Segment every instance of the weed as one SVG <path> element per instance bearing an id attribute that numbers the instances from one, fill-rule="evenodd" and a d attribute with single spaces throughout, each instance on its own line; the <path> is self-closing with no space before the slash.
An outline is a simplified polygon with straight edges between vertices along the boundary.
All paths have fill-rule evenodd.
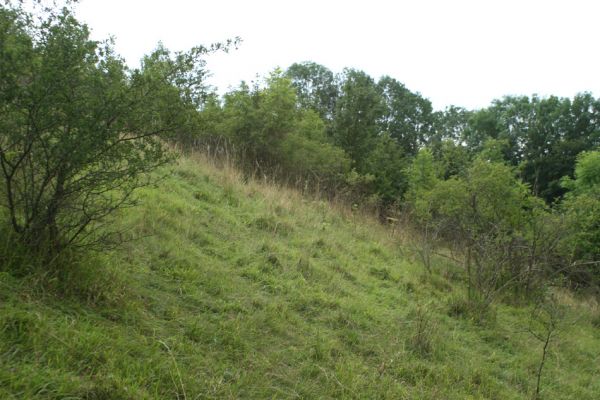
<path id="1" fill-rule="evenodd" d="M 394 280 L 391 274 L 391 273 L 390 269 L 386 267 L 382 268 L 378 268 L 372 267 L 369 270 L 370 275 L 371 275 L 381 280 L 387 281 L 388 280 Z"/>
<path id="2" fill-rule="evenodd" d="M 432 318 L 432 313 L 428 306 L 418 306 L 409 312 L 407 318 L 411 328 L 411 333 L 408 340 L 409 342 L 409 347 L 418 355 L 422 357 L 428 357 L 433 353 L 435 344 L 437 339 L 437 326 Z"/>
<path id="3" fill-rule="evenodd" d="M 314 271 L 310 264 L 310 262 L 309 258 L 305 256 L 301 256 L 299 260 L 298 259 L 297 268 L 298 272 L 305 278 L 303 279 L 309 279 L 314 275 Z"/>
<path id="4" fill-rule="evenodd" d="M 250 223 L 250 226 L 258 229 L 264 231 L 268 232 L 274 235 L 278 234 L 283 236 L 287 236 L 292 232 L 292 228 L 287 224 L 283 222 L 277 221 L 274 217 L 270 216 L 263 216 L 255 219 Z"/>
<path id="5" fill-rule="evenodd" d="M 496 320 L 496 311 L 495 307 L 482 301 L 478 301 L 476 297 L 470 300 L 460 295 L 454 295 L 449 298 L 447 302 L 448 316 L 467 318 L 479 325 L 493 324 Z"/>
<path id="6" fill-rule="evenodd" d="M 592 318 L 591 320 L 591 324 L 593 327 L 598 328 L 600 329 L 600 313 L 596 313 Z"/>

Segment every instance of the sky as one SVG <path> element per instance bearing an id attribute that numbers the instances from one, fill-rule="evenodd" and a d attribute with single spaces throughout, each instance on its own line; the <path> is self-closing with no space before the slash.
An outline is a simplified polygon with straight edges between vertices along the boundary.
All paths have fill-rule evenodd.
<path id="1" fill-rule="evenodd" d="M 600 98 L 600 53 L 598 49 L 600 0 L 433 0 L 393 1 L 371 0 L 362 1 L 314 0 L 293 1 L 239 0 L 80 0 L 77 10 L 78 17 L 90 26 L 94 39 L 115 38 L 117 51 L 131 67 L 138 66 L 142 56 L 152 51 L 160 40 L 170 50 L 185 50 L 197 44 L 208 44 L 240 36 L 243 41 L 239 48 L 228 53 L 209 56 L 207 65 L 212 74 L 208 81 L 222 93 L 244 81 L 252 81 L 278 67 L 285 68 L 295 62 L 314 61 L 340 73 L 345 67 L 361 69 L 376 79 L 387 74 L 432 101 L 435 110 L 454 105 L 472 109 L 488 106 L 493 99 L 508 95 L 572 96 L 585 90 Z"/>

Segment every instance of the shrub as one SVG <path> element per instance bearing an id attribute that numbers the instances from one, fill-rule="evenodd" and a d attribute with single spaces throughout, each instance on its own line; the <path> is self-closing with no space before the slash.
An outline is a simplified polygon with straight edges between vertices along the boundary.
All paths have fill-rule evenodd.
<path id="1" fill-rule="evenodd" d="M 149 184 L 147 173 L 169 160 L 161 138 L 182 128 L 199 104 L 205 72 L 200 57 L 210 50 L 202 47 L 193 48 L 189 53 L 177 53 L 174 57 L 162 47 L 144 59 L 142 69 L 130 71 L 113 51 L 109 42 L 100 43 L 90 39 L 87 27 L 76 20 L 68 8 L 43 14 L 41 23 L 24 11 L 22 2 L 13 8 L 0 8 L 0 108 L 3 112 L 0 124 L 0 206 L 7 209 L 8 224 L 21 241 L 32 249 L 54 254 L 71 245 L 85 245 L 102 243 L 111 236 L 111 231 L 98 229 L 104 219 L 118 209 L 132 205 L 134 189 Z"/>

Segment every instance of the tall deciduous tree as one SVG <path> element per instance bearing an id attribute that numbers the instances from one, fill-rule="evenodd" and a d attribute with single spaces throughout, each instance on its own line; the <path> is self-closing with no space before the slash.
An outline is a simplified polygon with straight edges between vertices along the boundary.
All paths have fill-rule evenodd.
<path id="1" fill-rule="evenodd" d="M 501 100 L 496 100 L 489 108 L 476 112 L 469 121 L 468 127 L 464 132 L 464 141 L 473 153 L 479 152 L 488 138 L 504 140 L 503 156 L 512 166 L 519 166 L 521 178 L 531 186 L 534 193 L 550 203 L 560 198 L 566 192 L 559 183 L 563 176 L 573 176 L 576 157 L 580 152 L 593 149 L 600 144 L 600 101 L 593 98 L 590 94 L 585 93 L 578 95 L 571 99 L 552 96 L 547 98 L 531 97 L 506 97 Z"/>
<path id="2" fill-rule="evenodd" d="M 326 121 L 332 121 L 339 92 L 335 76 L 332 71 L 321 65 L 313 62 L 293 63 L 286 71 L 285 75 L 291 79 L 292 85 L 296 88 L 298 103 L 301 107 L 311 109 L 317 112 L 319 116 Z"/>
<path id="3" fill-rule="evenodd" d="M 344 73 L 340 96 L 337 102 L 333 130 L 334 142 L 348 153 L 352 160 L 353 166 L 360 172 L 364 172 L 366 158 L 374 147 L 375 139 L 381 131 L 378 122 L 384 113 L 384 105 L 380 93 L 374 80 L 364 72 L 347 68 Z"/>
<path id="4" fill-rule="evenodd" d="M 402 148 L 406 154 L 412 155 L 416 154 L 420 146 L 426 143 L 432 131 L 433 118 L 431 102 L 417 94 L 410 91 L 400 82 L 386 75 L 379 80 L 378 85 L 385 107 L 382 116 L 379 121 L 380 126 L 380 130 L 388 132 L 397 142 Z"/>

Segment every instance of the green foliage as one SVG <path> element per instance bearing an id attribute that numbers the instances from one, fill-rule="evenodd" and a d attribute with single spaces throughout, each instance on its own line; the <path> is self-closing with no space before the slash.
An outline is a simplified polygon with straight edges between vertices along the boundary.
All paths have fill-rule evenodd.
<path id="1" fill-rule="evenodd" d="M 430 136 L 433 122 L 432 106 L 429 100 L 422 97 L 417 93 L 410 92 L 403 84 L 388 76 L 385 76 L 380 79 L 377 85 L 385 106 L 383 114 L 379 121 L 380 131 L 387 132 L 400 146 L 405 154 L 416 155 L 420 145 L 424 144 Z"/>
<path id="2" fill-rule="evenodd" d="M 450 136 L 455 137 L 461 120 L 465 120 L 466 111 L 452 108 L 445 114 L 434 114 L 429 101 L 405 88 L 401 83 L 389 77 L 384 77 L 377 83 L 363 71 L 347 69 L 337 77 L 323 66 L 309 62 L 292 64 L 286 72 L 276 71 L 262 83 L 256 83 L 251 87 L 244 83 L 225 95 L 222 107 L 211 97 L 198 117 L 199 134 L 186 134 L 181 142 L 201 144 L 213 154 L 234 153 L 245 169 L 267 175 L 295 184 L 311 182 L 331 194 L 337 192 L 353 202 L 377 204 L 383 215 L 402 201 L 408 186 L 407 169 L 410 159 L 422 144 L 432 141 L 438 152 L 434 122 Z M 450 174 L 462 167 L 466 160 L 453 157 L 452 149 L 446 145 L 450 153 L 445 156 Z M 340 180 L 352 168 L 357 175 Z M 459 156 L 461 147 L 455 147 Z"/>
<path id="3" fill-rule="evenodd" d="M 322 118 L 327 121 L 331 121 L 334 115 L 338 94 L 338 88 L 335 76 L 330 70 L 323 66 L 313 62 L 293 63 L 286 71 L 285 74 L 291 81 L 297 92 L 298 103 L 300 107 L 313 110 Z"/>
<path id="4" fill-rule="evenodd" d="M 417 202 L 423 199 L 438 183 L 438 174 L 437 167 L 433 155 L 429 149 L 423 147 L 413 160 L 407 172 L 408 180 L 408 189 L 407 198 L 408 202 Z"/>
<path id="5" fill-rule="evenodd" d="M 282 165 L 288 175 L 290 180 L 304 180 L 305 186 L 333 194 L 340 186 L 344 181 L 346 175 L 350 168 L 350 161 L 342 149 L 334 146 L 324 140 L 318 140 L 312 139 L 304 134 L 300 131 L 288 135 L 281 145 L 281 153 L 283 157 Z"/>
<path id="6" fill-rule="evenodd" d="M 352 206 L 352 211 L 357 211 L 359 206 L 366 206 L 375 207 L 379 206 L 380 200 L 379 196 L 375 192 L 375 183 L 376 177 L 371 174 L 360 174 L 353 168 L 347 175 L 345 181 L 345 186 L 342 192 L 345 198 Z"/>
<path id="7" fill-rule="evenodd" d="M 433 130 L 430 136 L 428 143 L 433 149 L 437 148 L 439 144 L 446 140 L 456 142 L 465 138 L 464 131 L 469 127 L 469 120 L 472 116 L 473 112 L 457 106 L 448 106 L 445 110 L 432 113 L 433 121 Z"/>
<path id="8" fill-rule="evenodd" d="M 549 218 L 540 200 L 531 195 L 527 187 L 517 179 L 512 168 L 502 163 L 488 161 L 483 153 L 475 159 L 463 175 L 443 181 L 437 180 L 433 172 L 433 157 L 428 151 L 421 151 L 413 164 L 411 189 L 408 197 L 409 205 L 414 213 L 414 220 L 422 236 L 423 243 L 417 247 L 429 270 L 429 255 L 431 246 L 440 240 L 462 250 L 469 287 L 469 299 L 485 307 L 497 299 L 499 293 L 509 288 L 517 288 L 530 294 L 533 287 L 553 266 L 553 259 L 548 256 L 556 247 L 558 233 L 542 228 Z"/>
<path id="9" fill-rule="evenodd" d="M 224 143 L 225 137 L 221 135 L 221 128 L 224 123 L 224 115 L 222 106 L 219 97 L 213 93 L 207 97 L 201 108 L 200 112 L 195 114 L 196 127 L 179 135 L 176 140 L 189 148 L 199 148 L 204 144 L 211 154 L 216 151 L 229 151 L 229 148 L 224 148 Z"/>
<path id="10" fill-rule="evenodd" d="M 567 192 L 560 180 L 565 176 L 573 177 L 576 154 L 593 149 L 600 143 L 599 102 L 586 92 L 573 98 L 509 96 L 493 101 L 490 107 L 474 111 L 454 106 L 434 112 L 430 102 L 418 93 L 413 93 L 393 77 L 384 76 L 377 82 L 363 71 L 348 69 L 337 75 L 325 67 L 313 62 L 293 63 L 284 73 L 277 71 L 262 84 L 256 84 L 251 88 L 245 84 L 225 95 L 222 110 L 214 97 L 198 119 L 200 134 L 188 133 L 183 136 L 196 138 L 190 142 L 215 149 L 230 146 L 242 154 L 243 164 L 268 175 L 298 177 L 297 168 L 288 169 L 321 143 L 330 143 L 324 154 L 340 147 L 349 159 L 350 165 L 359 175 L 376 177 L 368 198 L 378 198 L 384 208 L 403 200 L 408 184 L 403 172 L 422 147 L 426 147 L 432 152 L 437 165 L 439 178 L 465 176 L 469 163 L 477 157 L 515 167 L 520 177 L 531 189 L 533 193 L 552 205 Z M 313 138 L 312 134 L 298 136 L 294 121 L 304 119 L 300 110 L 315 112 L 323 123 L 327 139 Z M 328 167 L 316 168 L 314 163 L 327 158 L 319 153 L 302 171 L 317 171 L 322 175 Z M 302 155 L 289 164 L 284 162 L 290 158 L 290 148 L 300 143 Z M 343 191 L 354 191 L 341 185 L 333 185 Z M 321 128 L 314 127 L 313 132 L 320 132 Z"/>
<path id="11" fill-rule="evenodd" d="M 500 121 L 496 111 L 492 106 L 488 109 L 483 109 L 473 113 L 470 117 L 467 125 L 463 131 L 462 131 L 460 139 L 464 141 L 472 153 L 478 153 L 482 148 L 486 140 L 490 139 L 498 139 L 500 129 L 499 125 Z"/>
<path id="12" fill-rule="evenodd" d="M 431 264 L 432 252 L 438 241 L 440 229 L 440 224 L 434 217 L 433 211 L 432 192 L 440 183 L 438 176 L 438 169 L 434 159 L 433 155 L 429 149 L 423 148 L 418 153 L 407 170 L 408 184 L 408 190 L 406 196 L 406 205 L 412 221 L 417 227 L 419 234 L 413 241 L 416 242 L 416 251 L 419 255 L 424 266 L 428 272 L 432 272 Z"/>
<path id="13" fill-rule="evenodd" d="M 547 98 L 531 97 L 508 97 L 494 101 L 490 107 L 474 114 L 464 132 L 464 139 L 470 149 L 479 152 L 487 139 L 498 139 L 504 141 L 503 158 L 514 166 L 519 166 L 522 179 L 531 186 L 534 193 L 550 203 L 560 198 L 565 192 L 559 181 L 565 176 L 573 176 L 576 157 L 580 152 L 593 149 L 600 143 L 600 102 L 588 93 L 582 93 L 571 99 L 552 96 Z"/>
<path id="14" fill-rule="evenodd" d="M 239 148 L 238 152 L 246 168 L 254 168 L 257 164 L 263 168 L 262 172 L 270 172 L 278 177 L 293 183 L 310 181 L 312 185 L 319 185 L 321 189 L 334 191 L 344 178 L 349 169 L 349 161 L 343 150 L 330 144 L 325 134 L 325 124 L 316 112 L 309 109 L 297 109 L 295 91 L 290 80 L 279 71 L 275 71 L 265 82 L 265 88 L 255 86 L 252 90 L 244 84 L 237 90 L 226 95 L 222 116 L 222 123 L 216 127 Z"/>
<path id="15" fill-rule="evenodd" d="M 566 200 L 563 205 L 565 210 L 569 227 L 569 243 L 573 259 L 578 260 L 596 261 L 600 260 L 600 199 L 596 196 L 585 193 L 578 196 L 571 197 Z"/>
<path id="16" fill-rule="evenodd" d="M 239 145 L 244 157 L 251 163 L 257 162 L 275 165 L 281 160 L 281 156 L 277 151 L 281 142 L 295 127 L 297 115 L 295 91 L 289 79 L 283 77 L 281 71 L 274 71 L 265 81 L 266 88 L 262 89 L 257 84 L 251 89 L 243 82 L 237 90 L 226 95 L 223 110 L 223 132 Z"/>
<path id="17" fill-rule="evenodd" d="M 578 155 L 575 168 L 575 174 L 574 191 L 579 193 L 596 191 L 600 186 L 600 151 L 594 151 L 584 152 Z"/>
<path id="18" fill-rule="evenodd" d="M 562 249 L 573 263 L 583 265 L 571 272 L 576 281 L 585 285 L 589 285 L 600 282 L 600 270 L 598 266 L 600 259 L 600 182 L 597 175 L 600 171 L 600 151 L 590 151 L 578 155 L 574 180 L 563 180 L 563 184 L 570 190 L 561 206 L 566 218 L 567 232 L 566 240 L 561 244 Z"/>
<path id="19" fill-rule="evenodd" d="M 408 185 L 406 173 L 407 159 L 400 145 L 388 134 L 384 134 L 376 139 L 374 147 L 365 162 L 365 167 L 374 177 L 374 190 L 380 197 L 384 206 L 398 205 L 399 201 L 403 197 Z"/>
<path id="20" fill-rule="evenodd" d="M 483 143 L 481 151 L 477 155 L 478 158 L 485 160 L 489 162 L 500 163 L 504 163 L 504 154 L 509 143 L 504 139 L 493 139 L 489 138 Z"/>
<path id="21" fill-rule="evenodd" d="M 515 177 L 515 173 L 510 167 L 478 158 L 468 170 L 467 179 L 472 210 L 478 214 L 472 216 L 476 219 L 483 218 L 479 223 L 475 220 L 470 221 L 477 225 L 500 225 L 505 229 L 515 229 L 526 219 L 524 213 L 534 200 L 530 194 L 528 188 Z"/>
<path id="22" fill-rule="evenodd" d="M 144 59 L 141 70 L 129 71 L 113 52 L 110 43 L 98 43 L 90 39 L 87 27 L 76 20 L 68 7 L 59 12 L 52 11 L 40 22 L 34 25 L 33 18 L 22 10 L 2 7 L 0 11 L 0 86 L 2 90 L 0 104 L 3 114 L 0 124 L 0 160 L 1 194 L 0 205 L 8 210 L 8 223 L 22 242 L 34 249 L 51 254 L 71 245 L 86 245 L 105 242 L 112 232 L 98 229 L 100 223 L 117 209 L 134 204 L 132 194 L 137 187 L 148 185 L 147 173 L 170 160 L 159 137 L 172 134 L 186 125 L 186 117 L 197 107 L 203 88 L 201 83 L 205 73 L 200 57 L 209 50 L 202 47 L 194 48 L 188 53 L 177 53 L 173 59 L 167 50 L 161 47 Z"/>
<path id="23" fill-rule="evenodd" d="M 130 89 L 123 65 L 111 52 L 109 47 L 102 48 L 88 38 L 87 28 L 79 24 L 67 10 L 37 27 L 30 33 L 18 27 L 25 23 L 9 10 L 2 9 L 2 35 L 15 40 L 1 40 L 2 53 L 11 53 L 15 57 L 3 58 L 6 62 L 0 76 L 1 85 L 7 89 L 2 99 L 2 107 L 5 111 L 0 128 L 0 160 L 3 188 L 2 206 L 8 207 L 12 229 L 33 248 L 46 244 L 56 249 L 80 240 L 86 227 L 128 201 L 132 191 L 140 183 L 135 177 L 164 162 L 164 154 L 159 143 L 152 138 L 155 126 L 140 125 L 145 116 L 131 110 L 130 103 L 134 90 Z M 125 138 L 126 130 L 131 135 Z"/>
<path id="24" fill-rule="evenodd" d="M 384 105 L 375 81 L 364 72 L 347 68 L 344 72 L 344 77 L 340 89 L 340 95 L 336 104 L 335 118 L 333 124 L 333 133 L 334 143 L 342 148 L 352 158 L 352 165 L 359 173 L 367 173 L 365 163 L 368 155 L 374 147 L 375 140 L 380 130 L 377 122 L 384 113 Z"/>
<path id="25" fill-rule="evenodd" d="M 464 175 L 471 161 L 466 147 L 461 145 L 457 145 L 453 140 L 445 140 L 440 143 L 439 150 L 436 155 L 441 171 L 441 176 L 443 179 L 447 179 L 451 177 Z"/>

